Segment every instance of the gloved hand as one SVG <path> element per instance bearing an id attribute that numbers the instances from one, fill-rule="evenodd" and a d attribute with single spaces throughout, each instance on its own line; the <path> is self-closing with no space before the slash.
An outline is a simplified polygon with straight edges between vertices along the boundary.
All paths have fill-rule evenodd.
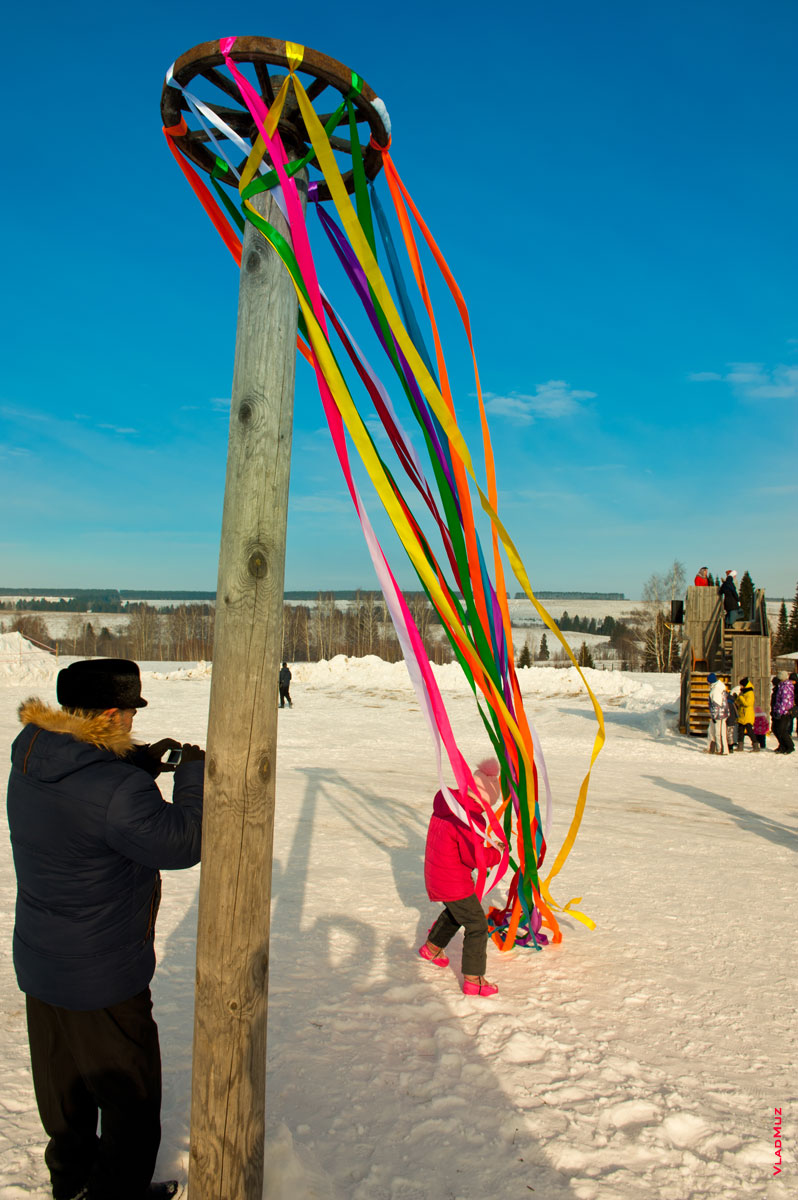
<path id="1" fill-rule="evenodd" d="M 144 770 L 154 778 L 164 771 L 173 772 L 175 767 L 162 762 L 161 759 L 168 749 L 180 749 L 180 743 L 173 738 L 165 738 L 155 743 L 135 746 L 125 757 L 127 761 Z"/>
<path id="2" fill-rule="evenodd" d="M 182 754 L 179 766 L 187 762 L 194 762 L 199 761 L 204 762 L 205 758 L 205 750 L 196 745 L 185 743 L 182 746 Z"/>

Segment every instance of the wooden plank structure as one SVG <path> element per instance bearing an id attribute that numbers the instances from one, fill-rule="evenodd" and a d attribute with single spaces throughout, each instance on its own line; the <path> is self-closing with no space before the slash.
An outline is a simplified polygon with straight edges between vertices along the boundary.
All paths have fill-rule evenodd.
<path id="1" fill-rule="evenodd" d="M 747 675 L 754 685 L 755 701 L 765 712 L 769 711 L 771 684 L 771 647 L 764 591 L 756 591 L 753 621 L 737 621 L 733 627 L 725 627 L 722 600 L 714 587 L 688 587 L 685 604 L 684 641 L 682 660 L 680 715 L 679 724 L 681 732 L 696 735 L 705 735 L 709 720 L 707 676 L 713 672 L 731 686 Z"/>
<path id="2" fill-rule="evenodd" d="M 291 277 L 270 245 L 250 222 L 244 232 L 228 455 L 218 579 L 215 639 L 206 762 L 202 866 L 198 922 L 189 1187 L 191 1200 L 261 1200 L 263 1186 L 270 909 L 275 793 L 278 675 L 281 651 L 286 523 L 290 464 L 297 329 L 297 301 Z M 162 94 L 161 117 L 175 143 L 200 168 L 211 173 L 217 160 L 205 128 L 189 128 L 190 105 L 179 88 L 211 85 L 223 94 L 221 103 L 206 102 L 229 127 L 253 144 L 259 132 L 232 79 L 219 70 L 225 60 L 218 41 L 204 43 L 178 58 Z M 329 87 L 335 91 L 335 112 L 342 96 L 352 96 L 357 122 L 367 122 L 370 136 L 360 146 L 366 174 L 370 179 L 381 169 L 382 157 L 370 140 L 386 145 L 390 140 L 372 89 L 343 64 L 309 49 L 293 47 L 302 51 L 301 70 L 315 77 L 307 93 L 313 102 Z M 286 68 L 293 62 L 286 43 L 272 38 L 237 38 L 230 57 L 252 68 L 267 106 L 272 103 L 284 77 L 269 75 L 271 64 Z M 297 161 L 308 151 L 308 135 L 294 102 L 287 102 L 278 127 L 288 158 Z M 252 198 L 258 213 L 290 242 L 289 228 L 269 191 Z M 351 149 L 348 139 L 332 136 L 333 147 L 344 153 Z M 299 173 L 295 178 L 307 198 L 307 174 Z M 316 183 L 318 196 L 326 195 L 324 183 Z M 236 186 L 230 171 L 222 182 Z M 343 178 L 352 188 L 351 170 Z"/>

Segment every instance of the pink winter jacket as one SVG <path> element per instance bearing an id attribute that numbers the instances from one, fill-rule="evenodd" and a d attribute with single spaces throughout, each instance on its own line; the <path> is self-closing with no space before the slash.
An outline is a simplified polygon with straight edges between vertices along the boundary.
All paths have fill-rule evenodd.
<path id="1" fill-rule="evenodd" d="M 450 810 L 441 792 L 435 795 L 426 843 L 424 871 L 426 888 L 430 900 L 443 902 L 461 900 L 473 894 L 475 889 L 471 872 L 477 868 L 470 831 Z M 485 849 L 485 861 L 488 868 L 501 860 L 500 852 L 491 846 Z M 454 791 L 455 798 L 460 799 L 459 793 Z"/>

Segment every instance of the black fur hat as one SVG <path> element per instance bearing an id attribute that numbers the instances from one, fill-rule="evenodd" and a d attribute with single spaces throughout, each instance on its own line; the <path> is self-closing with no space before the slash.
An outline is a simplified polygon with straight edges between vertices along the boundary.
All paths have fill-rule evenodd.
<path id="1" fill-rule="evenodd" d="M 73 709 L 105 710 L 110 708 L 131 709 L 147 706 L 147 701 L 142 698 L 140 673 L 137 664 L 131 660 L 110 658 L 77 661 L 59 672 L 57 679 L 57 700 L 63 707 Z"/>

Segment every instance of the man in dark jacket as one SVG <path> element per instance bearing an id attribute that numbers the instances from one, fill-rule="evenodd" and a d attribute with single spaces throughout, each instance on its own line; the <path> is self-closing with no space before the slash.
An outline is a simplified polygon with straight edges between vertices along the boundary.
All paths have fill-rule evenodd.
<path id="1" fill-rule="evenodd" d="M 185 744 L 175 775 L 173 803 L 165 802 L 154 782 L 166 749 L 180 745 L 168 738 L 152 746 L 134 746 L 130 732 L 136 709 L 144 706 L 138 667 L 128 660 L 100 659 L 74 663 L 57 675 L 58 710 L 32 698 L 19 708 L 24 729 L 14 741 L 8 791 L 8 820 L 18 886 L 13 948 L 15 970 L 26 1004 L 34 1088 L 42 1122 L 50 1140 L 45 1152 L 55 1200 L 140 1200 L 173 1195 L 177 1183 L 151 1184 L 160 1138 L 161 1061 L 149 986 L 155 969 L 154 928 L 160 897 L 160 869 L 189 868 L 200 860 L 204 750 Z"/>
<path id="2" fill-rule="evenodd" d="M 727 570 L 725 578 L 718 591 L 722 598 L 726 617 L 726 627 L 730 627 L 743 618 L 738 594 L 735 583 L 737 570 Z"/>
<path id="3" fill-rule="evenodd" d="M 283 662 L 279 674 L 279 690 L 280 708 L 283 708 L 287 701 L 289 708 L 292 707 L 292 701 L 290 695 L 290 685 L 292 677 L 292 673 L 288 667 L 287 662 Z"/>

